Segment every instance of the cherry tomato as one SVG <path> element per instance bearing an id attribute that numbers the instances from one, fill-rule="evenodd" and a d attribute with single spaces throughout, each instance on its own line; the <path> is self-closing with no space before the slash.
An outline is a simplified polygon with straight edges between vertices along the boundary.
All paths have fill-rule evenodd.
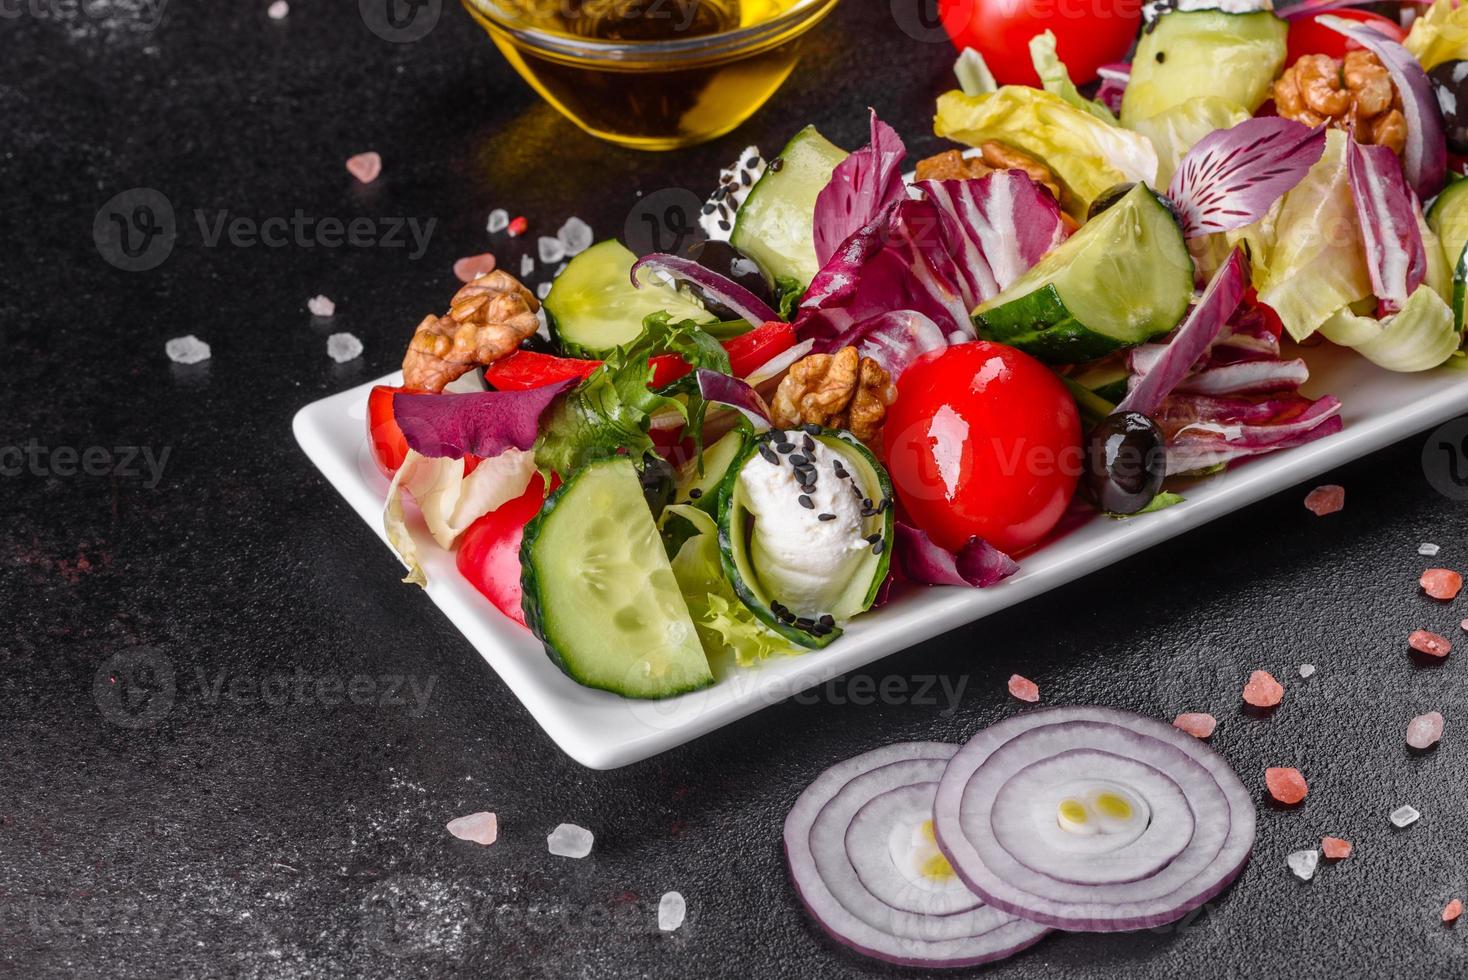
<path id="1" fill-rule="evenodd" d="M 391 478 L 402 465 L 409 448 L 401 430 L 395 420 L 393 409 L 393 395 L 400 392 L 410 392 L 414 389 L 379 385 L 372 388 L 368 400 L 368 435 L 375 461 L 384 475 Z"/>
<path id="2" fill-rule="evenodd" d="M 1029 40 L 1048 29 L 1056 33 L 1058 58 L 1066 64 L 1074 84 L 1083 85 L 1095 79 L 1100 66 L 1124 60 L 1140 27 L 1142 0 L 939 0 L 939 16 L 946 31 L 959 51 L 970 46 L 981 54 L 999 84 L 1040 85 L 1029 52 Z"/>
<path id="3" fill-rule="evenodd" d="M 1245 293 L 1242 301 L 1243 305 L 1252 308 L 1260 313 L 1268 330 L 1269 330 L 1277 340 L 1283 333 L 1283 324 L 1278 314 L 1272 307 L 1259 301 L 1256 288 L 1250 287 Z"/>
<path id="4" fill-rule="evenodd" d="M 1016 553 L 1041 541 L 1062 517 L 1073 495 L 1082 466 L 1081 424 L 1074 401 L 1060 380 L 1040 362 L 1013 348 L 980 340 L 925 353 L 904 371 L 898 382 L 898 396 L 885 425 L 886 457 L 898 498 L 907 514 L 938 544 L 955 551 L 976 534 L 1003 551 Z"/>
<path id="5" fill-rule="evenodd" d="M 525 622 L 521 602 L 522 597 L 520 551 L 524 528 L 538 513 L 545 499 L 544 481 L 538 473 L 532 479 L 525 493 L 476 520 L 460 537 L 456 557 L 456 564 L 460 574 L 507 616 L 523 626 Z"/>
<path id="6" fill-rule="evenodd" d="M 1405 39 L 1406 33 L 1396 22 L 1382 15 L 1358 9 L 1342 8 L 1323 13 L 1305 16 L 1291 22 L 1288 33 L 1286 66 L 1293 65 L 1301 56 L 1309 54 L 1322 54 L 1335 58 L 1342 58 L 1347 51 L 1362 49 L 1360 45 L 1318 23 L 1318 17 L 1332 16 L 1360 22 L 1377 30 L 1388 38 L 1399 43 Z"/>

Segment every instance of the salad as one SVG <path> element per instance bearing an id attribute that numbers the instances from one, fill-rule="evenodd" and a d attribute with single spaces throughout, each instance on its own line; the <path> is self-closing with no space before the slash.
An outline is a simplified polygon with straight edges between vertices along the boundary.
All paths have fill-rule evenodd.
<path id="1" fill-rule="evenodd" d="M 1437 0 L 1410 25 L 1312 0 L 1280 14 L 1259 3 L 1153 5 L 1130 64 L 1104 66 L 1094 99 L 1075 86 L 1048 30 L 1028 42 L 1038 87 L 996 84 L 981 56 L 967 49 L 956 66 L 961 88 L 939 97 L 933 129 L 955 146 L 909 167 L 902 137 L 872 112 L 870 143 L 849 153 L 806 126 L 768 163 L 748 150 L 703 210 L 706 237 L 681 254 L 636 255 L 612 239 L 574 255 L 542 302 L 503 269 L 473 280 L 416 328 L 404 360 L 404 386 L 373 389 L 367 420 L 376 461 L 390 478 L 385 528 L 413 583 L 426 584 L 404 506 L 411 499 L 439 547 L 455 550 L 458 570 L 498 609 L 536 634 L 555 663 L 578 683 L 633 698 L 665 698 L 710 685 L 734 667 L 825 648 L 898 586 L 995 587 L 1075 514 L 1134 519 L 1181 501 L 1182 480 L 1327 436 L 1342 428 L 1340 400 L 1301 393 L 1310 371 L 1291 345 L 1331 342 L 1394 372 L 1461 363 L 1468 235 L 1468 107 L 1468 11 Z"/>

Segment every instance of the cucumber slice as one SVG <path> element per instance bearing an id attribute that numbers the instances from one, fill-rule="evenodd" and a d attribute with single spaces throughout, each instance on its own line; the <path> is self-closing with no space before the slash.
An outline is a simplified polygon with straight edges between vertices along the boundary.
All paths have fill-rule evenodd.
<path id="1" fill-rule="evenodd" d="M 1451 183 L 1437 196 L 1426 215 L 1429 227 L 1438 236 L 1443 254 L 1453 270 L 1451 304 L 1454 312 L 1456 328 L 1461 331 L 1464 326 L 1465 293 L 1468 293 L 1468 177 Z"/>
<path id="2" fill-rule="evenodd" d="M 640 335 L 645 317 L 666 310 L 676 320 L 691 319 L 700 323 L 712 323 L 715 318 L 689 296 L 661 282 L 646 277 L 642 288 L 633 287 L 630 276 L 637 257 L 618 241 L 608 240 L 597 244 L 571 259 L 565 270 L 557 277 L 543 303 L 553 338 L 568 355 L 599 359 L 616 347 L 630 343 Z"/>
<path id="3" fill-rule="evenodd" d="M 737 215 L 730 242 L 737 250 L 755 262 L 772 286 L 781 278 L 798 281 L 803 291 L 819 270 L 813 243 L 813 214 L 817 196 L 829 181 L 833 170 L 848 154 L 828 141 L 812 126 L 808 126 L 793 137 L 768 168 L 753 188 Z"/>
<path id="4" fill-rule="evenodd" d="M 750 434 L 747 428 L 741 427 L 729 432 L 703 451 L 701 474 L 699 470 L 699 460 L 695 458 L 684 464 L 679 471 L 675 499 L 676 503 L 690 503 L 712 516 L 717 517 L 719 489 L 735 460 L 745 455 Z"/>
<path id="5" fill-rule="evenodd" d="M 727 473 L 719 494 L 719 537 L 724 572 L 739 599 L 769 628 L 798 645 L 814 649 L 823 648 L 843 632 L 838 625 L 871 608 L 889 572 L 893 536 L 892 487 L 888 474 L 868 449 L 847 432 L 812 428 L 788 432 L 776 430 L 752 439 Z M 840 461 L 848 476 L 843 480 L 831 469 L 821 468 L 816 478 L 846 494 L 854 485 L 871 505 L 859 517 L 859 536 L 879 542 L 863 549 L 823 615 L 810 610 L 799 616 L 786 607 L 793 600 L 771 569 L 757 567 L 756 553 L 761 550 L 757 518 L 750 509 L 741 475 L 757 454 L 773 454 L 782 467 L 790 467 L 789 457 L 800 452 L 806 436 L 818 441 Z M 800 510 L 797 488 L 791 490 L 789 506 Z M 779 452 L 778 446 L 788 442 L 796 445 L 795 452 Z"/>
<path id="6" fill-rule="evenodd" d="M 1099 214 L 1006 289 L 976 309 L 974 320 L 982 338 L 1009 344 L 1051 363 L 1081 363 L 1148 340 L 1172 330 L 1187 312 L 1194 290 L 1194 268 L 1177 220 L 1159 196 L 1140 183 L 1109 208 Z"/>
<path id="7" fill-rule="evenodd" d="M 578 683 L 632 698 L 664 698 L 707 686 L 714 680 L 686 605 L 663 548 L 636 471 L 630 459 L 621 457 L 592 463 L 577 472 L 547 500 L 538 516 L 525 528 L 521 551 L 523 602 L 527 625 L 541 638 L 552 661 Z"/>
<path id="8" fill-rule="evenodd" d="M 1268 11 L 1229 13 L 1215 8 L 1164 13 L 1139 39 L 1121 108 L 1120 122 L 1128 127 L 1202 95 L 1220 97 L 1252 114 L 1270 97 L 1273 82 L 1284 65 L 1287 49 L 1288 23 Z"/>
<path id="9" fill-rule="evenodd" d="M 1090 364 L 1070 375 L 1069 379 L 1099 397 L 1114 404 L 1118 403 L 1127 395 L 1130 372 L 1124 361 L 1118 357 L 1106 359 Z"/>

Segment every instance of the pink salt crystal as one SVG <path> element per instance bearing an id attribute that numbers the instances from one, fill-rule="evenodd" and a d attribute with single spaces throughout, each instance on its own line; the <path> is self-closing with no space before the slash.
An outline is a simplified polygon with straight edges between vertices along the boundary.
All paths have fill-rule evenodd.
<path id="1" fill-rule="evenodd" d="M 450 820 L 446 826 L 449 833 L 459 839 L 474 842 L 485 846 L 492 845 L 497 839 L 497 818 L 494 812 L 479 812 Z"/>
<path id="2" fill-rule="evenodd" d="M 1182 713 L 1177 716 L 1173 723 L 1175 727 L 1199 739 L 1207 739 L 1213 734 L 1216 728 L 1216 719 L 1209 713 Z"/>
<path id="3" fill-rule="evenodd" d="M 1411 633 L 1408 638 L 1409 646 L 1420 653 L 1440 658 L 1447 656 L 1451 649 L 1451 643 L 1445 638 L 1429 631 L 1419 629 Z"/>
<path id="4" fill-rule="evenodd" d="M 458 259 L 453 266 L 454 275 L 462 282 L 467 283 L 494 270 L 497 264 L 495 256 L 491 253 L 483 253 L 477 255 L 469 256 Z"/>
<path id="5" fill-rule="evenodd" d="M 355 155 L 347 160 L 346 167 L 351 174 L 363 184 L 371 183 L 379 176 L 382 168 L 382 159 L 378 153 L 371 151 Z"/>
<path id="6" fill-rule="evenodd" d="M 1011 695 L 1020 700 L 1032 703 L 1039 702 L 1039 688 L 1034 682 L 1015 673 L 1008 681 L 1008 689 Z"/>
<path id="7" fill-rule="evenodd" d="M 1321 847 L 1325 857 L 1330 860 L 1342 860 L 1349 857 L 1353 849 L 1352 845 L 1347 841 L 1340 838 L 1327 836 L 1322 838 Z"/>
<path id="8" fill-rule="evenodd" d="M 1406 743 L 1414 749 L 1424 750 L 1437 743 L 1442 736 L 1445 722 L 1443 717 L 1439 712 L 1433 711 L 1415 717 L 1409 723 L 1406 730 Z"/>
<path id="9" fill-rule="evenodd" d="M 1343 487 L 1336 485 L 1323 485 L 1311 491 L 1305 499 L 1304 506 L 1318 516 L 1324 516 L 1338 512 L 1343 509 L 1345 492 Z"/>
<path id="10" fill-rule="evenodd" d="M 1279 704 L 1283 695 L 1283 688 L 1270 673 L 1256 669 L 1251 675 L 1243 690 L 1243 699 L 1249 704 L 1256 707 L 1272 707 Z"/>
<path id="11" fill-rule="evenodd" d="M 1291 767 L 1271 767 L 1266 769 L 1265 778 L 1267 788 L 1272 797 L 1280 803 L 1292 805 L 1303 801 L 1308 793 L 1308 784 L 1299 770 Z"/>
<path id="12" fill-rule="evenodd" d="M 322 317 L 333 317 L 335 312 L 335 302 L 325 295 L 317 295 L 307 301 L 308 310 L 313 316 Z"/>
<path id="13" fill-rule="evenodd" d="M 1460 916 L 1463 910 L 1463 903 L 1458 899 L 1452 899 L 1444 908 L 1441 914 L 1442 922 L 1451 924 L 1456 921 Z"/>
<path id="14" fill-rule="evenodd" d="M 1422 589 L 1431 597 L 1441 600 L 1450 600 L 1456 598 L 1463 585 L 1463 576 L 1453 570 L 1438 568 L 1430 568 L 1423 573 L 1419 580 Z"/>

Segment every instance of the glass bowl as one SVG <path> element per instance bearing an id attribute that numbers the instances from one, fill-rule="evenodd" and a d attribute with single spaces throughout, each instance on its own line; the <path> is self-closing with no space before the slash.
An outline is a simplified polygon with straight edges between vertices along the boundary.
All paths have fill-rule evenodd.
<path id="1" fill-rule="evenodd" d="M 597 5 L 622 3 L 622 10 L 638 9 L 639 0 L 463 0 L 463 4 L 521 76 L 555 108 L 592 135 L 617 144 L 643 150 L 668 150 L 704 142 L 733 130 L 766 102 L 795 68 L 808 32 L 835 7 L 837 0 L 649 0 L 638 22 L 622 21 L 623 25 L 659 32 L 657 39 L 595 39 L 571 33 L 565 9 L 583 13 Z M 758 10 L 772 15 L 759 22 L 709 32 L 709 21 L 698 22 L 707 11 Z M 653 11 L 662 11 L 660 24 Z"/>

